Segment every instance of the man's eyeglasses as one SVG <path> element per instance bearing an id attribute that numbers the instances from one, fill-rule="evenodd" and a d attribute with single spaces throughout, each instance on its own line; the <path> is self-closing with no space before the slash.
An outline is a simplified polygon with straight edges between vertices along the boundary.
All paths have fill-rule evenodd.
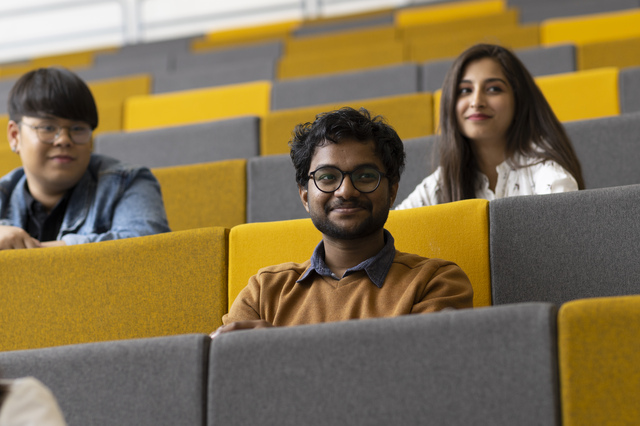
<path id="1" fill-rule="evenodd" d="M 329 166 L 325 166 L 317 169 L 309 173 L 319 191 L 326 193 L 332 193 L 339 189 L 343 182 L 346 174 L 348 174 L 355 189 L 362 193 L 370 193 L 376 190 L 385 174 L 373 167 L 369 166 L 365 166 L 359 167 L 350 172 L 345 172 L 335 167 Z"/>
<path id="2" fill-rule="evenodd" d="M 92 135 L 92 130 L 89 126 L 85 125 L 61 126 L 54 124 L 48 124 L 36 126 L 23 122 L 20 123 L 35 130 L 38 137 L 41 142 L 47 144 L 53 144 L 60 135 L 63 129 L 68 129 L 69 135 L 72 141 L 76 144 L 80 145 L 90 143 Z"/>

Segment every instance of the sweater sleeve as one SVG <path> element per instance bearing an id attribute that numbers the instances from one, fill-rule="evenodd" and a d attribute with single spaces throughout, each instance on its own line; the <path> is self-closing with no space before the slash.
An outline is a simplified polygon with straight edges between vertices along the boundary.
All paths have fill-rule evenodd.
<path id="1" fill-rule="evenodd" d="M 225 325 L 233 322 L 249 320 L 259 320 L 260 319 L 260 287 L 258 281 L 257 275 L 253 275 L 250 279 L 247 285 L 239 294 L 234 301 L 228 313 L 222 317 L 222 321 Z"/>
<path id="2" fill-rule="evenodd" d="M 469 279 L 462 269 L 455 264 L 448 262 L 438 268 L 431 276 L 423 289 L 420 300 L 417 300 L 412 309 L 412 313 L 427 313 L 439 311 L 447 308 L 460 309 L 473 307 L 473 289 Z"/>

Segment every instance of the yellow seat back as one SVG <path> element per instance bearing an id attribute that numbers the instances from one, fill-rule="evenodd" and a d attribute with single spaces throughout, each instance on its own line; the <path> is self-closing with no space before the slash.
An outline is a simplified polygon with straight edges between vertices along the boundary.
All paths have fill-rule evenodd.
<path id="1" fill-rule="evenodd" d="M 352 30 L 348 30 L 318 35 L 299 37 L 292 37 L 286 40 L 284 51 L 285 55 L 310 54 L 321 54 L 336 48 L 340 49 L 345 48 L 364 48 L 368 45 L 376 44 L 385 44 L 396 40 L 397 36 L 397 29 L 393 26 L 386 25 L 370 28 Z"/>
<path id="2" fill-rule="evenodd" d="M 228 230 L 223 228 L 207 228 L 113 241 L 43 249 L 13 250 L 0 253 L 0 265 L 2 288 L 0 295 L 0 351 L 37 348 L 91 342 L 194 333 L 208 333 L 221 324 L 221 317 L 227 310 L 227 252 Z"/>
<path id="3" fill-rule="evenodd" d="M 545 44 L 564 43 L 570 43 L 581 44 L 601 41 L 618 40 L 635 37 L 640 37 L 640 9 L 636 8 L 631 10 L 564 18 L 549 19 L 541 23 L 541 43 Z"/>
<path id="4" fill-rule="evenodd" d="M 282 154 L 289 153 L 288 142 L 295 126 L 301 123 L 312 122 L 318 113 L 331 111 L 347 105 L 357 109 L 361 107 L 367 108 L 372 115 L 382 115 L 395 130 L 403 140 L 418 137 L 431 135 L 433 131 L 432 114 L 432 95 L 428 93 L 417 93 L 387 97 L 300 108 L 270 112 L 261 120 L 260 155 Z"/>
<path id="5" fill-rule="evenodd" d="M 557 117 L 561 121 L 582 120 L 616 115 L 620 114 L 620 110 L 618 86 L 618 68 L 603 68 L 598 69 L 538 77 L 534 79 Z M 434 93 L 434 121 L 436 129 L 439 124 L 441 89 Z"/>
<path id="6" fill-rule="evenodd" d="M 576 54 L 577 66 L 578 70 L 582 70 L 606 67 L 615 67 L 620 68 L 631 67 L 640 65 L 640 37 L 634 37 L 625 39 L 611 41 L 595 42 L 582 44 L 577 46 Z"/>
<path id="7" fill-rule="evenodd" d="M 442 22 L 435 22 L 412 26 L 400 29 L 401 38 L 405 41 L 413 39 L 424 39 L 430 37 L 441 37 L 447 33 L 451 38 L 472 28 L 478 30 L 482 29 L 489 31 L 499 28 L 517 27 L 519 20 L 519 13 L 515 8 L 486 15 L 464 17 L 454 20 Z"/>
<path id="8" fill-rule="evenodd" d="M 489 15 L 504 11 L 506 7 L 504 0 L 472 0 L 470 1 L 460 1 L 436 5 L 432 5 L 416 8 L 410 8 L 398 11 L 395 15 L 395 22 L 398 27 L 407 27 L 435 23 L 453 21 L 468 17 L 476 17 L 484 15 Z"/>
<path id="9" fill-rule="evenodd" d="M 456 262 L 468 275 L 474 288 L 474 306 L 489 306 L 491 302 L 489 258 L 488 200 L 467 200 L 459 202 L 427 207 L 391 212 L 386 227 L 393 234 L 398 250 L 417 254 L 427 257 L 438 257 Z M 229 243 L 229 307 L 233 302 L 238 294 L 246 285 L 250 277 L 263 267 L 291 261 L 302 262 L 310 258 L 314 248 L 322 237 L 309 219 L 246 224 L 232 228 Z"/>
<path id="10" fill-rule="evenodd" d="M 284 56 L 278 61 L 277 74 L 280 79 L 303 77 L 341 72 L 362 70 L 368 68 L 378 67 L 402 63 L 406 58 L 404 44 L 398 41 L 389 41 L 377 44 L 366 43 L 361 46 L 333 47 L 316 52 L 293 54 Z"/>
<path id="11" fill-rule="evenodd" d="M 539 25 L 512 26 L 510 23 L 505 25 L 488 28 L 481 26 L 477 28 L 471 28 L 455 34 L 445 33 L 438 36 L 430 36 L 422 38 L 415 37 L 407 41 L 408 59 L 412 61 L 422 62 L 457 56 L 472 45 L 480 43 L 498 44 L 512 49 L 539 46 Z"/>
<path id="12" fill-rule="evenodd" d="M 581 120 L 616 115 L 620 113 L 618 85 L 618 68 L 602 68 L 592 70 L 538 77 L 535 80 L 560 121 Z"/>
<path id="13" fill-rule="evenodd" d="M 145 96 L 130 97 L 125 103 L 124 122 L 124 130 L 136 130 L 165 127 L 247 115 L 263 116 L 270 110 L 271 81 L 260 81 L 248 83 L 231 85 Z"/>
<path id="14" fill-rule="evenodd" d="M 159 181 L 170 228 L 175 231 L 205 227 L 219 226 L 229 228 L 246 222 L 246 159 L 241 159 L 153 169 L 153 173 Z"/>
<path id="15" fill-rule="evenodd" d="M 300 24 L 300 20 L 295 20 L 271 24 L 251 26 L 212 32 L 207 34 L 203 37 L 192 41 L 190 47 L 193 52 L 205 51 L 218 48 L 227 48 L 252 43 L 287 39 L 290 35 Z"/>
<path id="16" fill-rule="evenodd" d="M 640 296 L 625 296 L 576 300 L 567 303 L 561 306 L 558 317 L 558 342 L 562 419 L 562 424 L 566 426 L 591 425 L 624 425 L 637 424 L 640 419 L 640 405 L 637 400 L 640 393 L 640 336 L 637 329 L 640 322 Z"/>

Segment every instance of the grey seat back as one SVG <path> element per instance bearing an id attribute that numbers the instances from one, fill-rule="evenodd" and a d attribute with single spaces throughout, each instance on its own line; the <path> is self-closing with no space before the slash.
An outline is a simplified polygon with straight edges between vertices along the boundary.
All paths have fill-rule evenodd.
<path id="1" fill-rule="evenodd" d="M 611 12 L 634 8 L 638 8 L 638 0 L 533 0 L 508 0 L 509 6 L 518 8 L 520 12 L 520 19 L 522 23 L 529 23 L 540 22 L 547 19 Z"/>
<path id="2" fill-rule="evenodd" d="M 257 157 L 249 159 L 247 163 L 247 223 L 307 218 L 310 217 L 301 202 L 295 177 L 295 170 L 288 154 Z"/>
<path id="3" fill-rule="evenodd" d="M 523 304 L 518 305 L 379 319 L 353 321 L 232 333 L 215 338 L 211 345 L 208 408 L 208 424 L 212 426 L 229 424 L 292 425 L 438 425 L 559 425 L 556 341 L 556 308 L 548 304 Z"/>
<path id="4" fill-rule="evenodd" d="M 434 163 L 435 157 L 435 145 L 437 140 L 437 136 L 428 136 L 424 137 L 411 139 L 404 141 L 404 145 L 406 157 L 405 164 L 405 169 L 401 177 L 395 204 L 401 203 L 414 189 L 421 182 L 437 168 L 437 164 Z"/>
<path id="5" fill-rule="evenodd" d="M 59 404 L 69 426 L 95 425 L 166 426 L 183 425 L 203 426 L 205 422 L 206 377 L 210 339 L 207 335 L 183 335 L 179 336 L 95 343 L 0 353 L 0 367 L 4 378 L 34 376 L 51 389 Z"/>
<path id="6" fill-rule="evenodd" d="M 581 163 L 586 188 L 591 189 L 636 184 L 640 184 L 640 135 L 640 112 L 590 120 L 578 121 L 563 123 L 566 131 L 572 142 L 577 155 Z"/>
<path id="7" fill-rule="evenodd" d="M 518 49 L 514 51 L 516 55 L 522 62 L 533 77 L 562 73 L 572 72 L 576 70 L 576 50 L 574 45 L 559 45 L 550 47 L 540 47 L 525 49 Z M 432 92 L 441 88 L 446 75 L 454 61 L 454 58 L 442 60 L 429 61 L 422 64 L 421 68 L 422 72 L 421 87 L 422 91 Z"/>
<path id="8" fill-rule="evenodd" d="M 306 106 L 340 102 L 412 93 L 419 92 L 418 64 L 404 64 L 358 71 L 326 75 L 316 77 L 289 79 L 274 82 L 272 90 L 272 110 L 296 108 Z"/>
<path id="9" fill-rule="evenodd" d="M 601 297 L 634 294 L 640 294 L 640 220 L 640 185 L 606 188 L 557 194 L 502 198 L 490 202 L 490 257 L 493 305 L 535 301 L 551 302 L 559 305 L 570 300 L 592 297 Z"/>
<path id="10" fill-rule="evenodd" d="M 627 113 L 640 112 L 640 96 L 637 95 L 640 93 L 640 67 L 632 67 L 621 69 L 619 73 L 619 85 L 620 107 L 621 113 Z"/>
<path id="11" fill-rule="evenodd" d="M 252 157 L 259 154 L 259 117 L 241 117 L 232 119 L 215 121 L 197 124 L 134 132 L 118 132 L 101 134 L 96 137 L 95 146 L 95 152 L 113 157 L 130 163 L 143 165 L 152 168 L 191 164 Z"/>

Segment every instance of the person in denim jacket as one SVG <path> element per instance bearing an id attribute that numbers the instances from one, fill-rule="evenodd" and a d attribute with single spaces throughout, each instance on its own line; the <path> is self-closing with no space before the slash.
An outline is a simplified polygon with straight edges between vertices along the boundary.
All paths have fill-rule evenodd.
<path id="1" fill-rule="evenodd" d="M 170 231 L 158 182 L 148 168 L 130 166 L 108 157 L 92 153 L 92 134 L 98 123 L 97 109 L 92 95 L 86 84 L 72 72 L 62 68 L 42 68 L 23 75 L 12 88 L 9 98 L 9 111 L 8 138 L 12 151 L 20 156 L 23 167 L 14 170 L 0 179 L 0 249 L 36 248 L 77 244 L 142 236 Z"/>

